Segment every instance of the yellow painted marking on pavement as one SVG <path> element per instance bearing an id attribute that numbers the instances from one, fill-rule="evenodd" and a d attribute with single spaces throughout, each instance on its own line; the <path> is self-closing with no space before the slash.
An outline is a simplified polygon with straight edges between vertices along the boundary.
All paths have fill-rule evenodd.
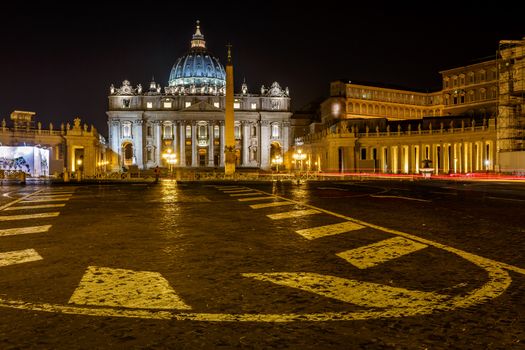
<path id="1" fill-rule="evenodd" d="M 351 222 L 345 222 L 323 226 L 300 230 L 294 231 L 309 240 L 311 240 L 327 236 L 335 235 L 364 228 L 364 226 Z"/>
<path id="2" fill-rule="evenodd" d="M 400 196 L 388 195 L 370 195 L 370 197 L 377 198 L 389 198 L 400 199 L 416 201 L 427 202 L 431 202 L 431 200 L 427 200 L 415 198 L 409 197 Z"/>
<path id="3" fill-rule="evenodd" d="M 29 262 L 41 260 L 44 259 L 33 249 L 25 249 L 27 250 L 12 251 L 0 253 L 0 267 Z"/>
<path id="4" fill-rule="evenodd" d="M 42 226 L 38 226 L 24 227 L 16 228 L 4 229 L 0 230 L 0 237 L 3 236 L 10 236 L 22 234 L 26 234 L 39 233 L 46 232 L 50 229 L 52 225 L 40 225 Z"/>
<path id="5" fill-rule="evenodd" d="M 241 198 L 237 200 L 239 201 L 243 201 L 241 202 L 248 201 L 252 201 L 268 199 L 273 199 L 276 197 L 251 197 L 249 198 Z"/>
<path id="6" fill-rule="evenodd" d="M 312 273 L 246 273 L 242 276 L 273 283 L 302 290 L 349 303 L 364 307 L 381 308 L 414 308 L 425 307 L 431 304 L 440 303 L 452 297 L 444 295 L 428 292 L 416 291 L 374 283 L 360 281 L 343 278 Z"/>
<path id="7" fill-rule="evenodd" d="M 23 203 L 28 202 L 43 202 L 60 201 L 67 201 L 71 198 L 61 198 L 43 197 L 36 197 L 34 198 L 28 199 L 24 199 Z"/>
<path id="8" fill-rule="evenodd" d="M 234 194 L 230 194 L 231 197 L 248 196 L 255 195 L 261 195 L 261 193 L 253 192 L 249 192 L 251 193 L 242 193 Z"/>
<path id="9" fill-rule="evenodd" d="M 44 204 L 42 205 L 26 205 L 22 206 L 10 207 L 3 210 L 9 211 L 7 210 L 19 210 L 36 209 L 55 208 L 59 207 L 63 207 L 66 205 L 64 204 Z"/>
<path id="10" fill-rule="evenodd" d="M 160 273 L 145 271 L 136 271 L 103 267 L 89 266 L 78 287 L 70 298 L 69 303 L 74 304 L 149 309 L 173 309 L 188 310 L 192 308 L 184 303 L 171 287 L 168 282 Z"/>
<path id="11" fill-rule="evenodd" d="M 40 192 L 44 190 L 42 189 L 29 194 L 22 197 L 6 204 L 2 206 L 0 206 L 0 211 L 5 209 L 11 206 L 28 198 L 39 193 Z"/>
<path id="12" fill-rule="evenodd" d="M 404 237 L 395 237 L 389 239 L 336 254 L 337 255 L 360 269 L 364 269 L 372 267 L 393 259 L 418 251 L 427 247 L 427 245 L 403 238 Z"/>
<path id="13" fill-rule="evenodd" d="M 33 196 L 33 198 L 37 199 L 44 198 L 70 198 L 73 196 L 70 194 L 66 194 L 68 195 L 62 194 L 38 194 Z"/>
<path id="14" fill-rule="evenodd" d="M 243 189 L 247 189 L 247 187 L 241 186 L 228 186 L 224 187 L 217 187 L 218 190 L 226 190 Z"/>
<path id="15" fill-rule="evenodd" d="M 306 210 L 298 210 L 286 212 L 267 215 L 270 219 L 275 220 L 285 219 L 299 217 L 309 215 L 317 214 L 321 213 L 321 212 L 317 210 L 308 209 Z"/>
<path id="16" fill-rule="evenodd" d="M 42 192 L 35 195 L 36 196 L 70 196 L 74 194 L 74 192 L 63 192 L 59 191 L 61 192 Z"/>
<path id="17" fill-rule="evenodd" d="M 287 201 L 277 201 L 279 202 L 275 202 L 259 204 L 250 205 L 251 208 L 254 209 L 258 209 L 271 207 L 275 207 L 289 205 L 294 205 L 295 203 Z"/>
<path id="18" fill-rule="evenodd" d="M 486 263 L 495 264 L 508 270 L 516 272 L 525 275 L 525 268 L 522 268 L 505 263 L 486 258 L 466 252 L 462 250 L 423 238 L 411 234 L 377 225 L 353 218 L 327 210 L 310 205 L 297 201 L 292 200 L 285 197 L 274 195 L 268 192 L 260 191 L 263 194 L 271 195 L 275 198 L 279 198 L 284 200 L 288 200 L 300 205 L 314 209 L 327 214 L 352 222 L 374 229 L 400 236 L 450 252 L 470 261 L 476 260 L 476 263 Z"/>
<path id="19" fill-rule="evenodd" d="M 51 217 L 55 217 L 59 215 L 61 213 L 57 212 L 50 212 L 48 213 L 39 213 L 23 215 L 12 215 L 0 216 L 0 221 L 25 220 L 28 219 L 34 219 Z"/>
<path id="20" fill-rule="evenodd" d="M 236 190 L 228 190 L 222 191 L 227 194 L 232 193 L 238 193 L 249 192 L 253 192 L 253 190 L 251 189 L 240 189 Z"/>

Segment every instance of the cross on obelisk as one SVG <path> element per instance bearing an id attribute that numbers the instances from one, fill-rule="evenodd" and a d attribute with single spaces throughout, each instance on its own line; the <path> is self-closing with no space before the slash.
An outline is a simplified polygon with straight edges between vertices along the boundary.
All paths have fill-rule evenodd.
<path id="1" fill-rule="evenodd" d="M 225 155 L 225 176 L 232 176 L 235 172 L 235 166 L 236 162 L 235 149 L 234 126 L 234 91 L 233 68 L 231 53 L 231 45 L 227 44 L 228 51 L 228 55 L 226 67 L 226 85 L 225 108 L 225 145 L 224 149 Z"/>

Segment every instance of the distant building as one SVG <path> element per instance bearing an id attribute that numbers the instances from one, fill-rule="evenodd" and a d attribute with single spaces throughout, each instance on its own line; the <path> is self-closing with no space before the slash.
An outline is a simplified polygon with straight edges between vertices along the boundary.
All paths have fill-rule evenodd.
<path id="1" fill-rule="evenodd" d="M 333 172 L 346 172 L 419 173 L 422 164 L 431 164 L 434 173 L 462 173 L 487 171 L 525 173 L 525 39 L 512 41 L 501 41 L 497 59 L 442 71 L 443 89 L 435 92 L 420 92 L 397 88 L 339 80 L 331 83 L 330 97 L 320 104 L 320 120 L 311 123 L 308 132 L 294 130 L 295 149 L 300 149 L 307 154 L 307 162 L 311 169 Z"/>
<path id="2" fill-rule="evenodd" d="M 145 90 L 140 84 L 133 88 L 129 81 L 125 80 L 120 87 L 110 86 L 108 118 L 109 134 L 109 147 L 117 156 L 118 161 L 112 165 L 116 168 L 132 165 L 144 169 L 167 165 L 162 155 L 169 151 L 177 155 L 177 166 L 185 168 L 216 167 L 224 167 L 224 115 L 225 93 L 225 69 L 218 59 L 207 51 L 205 41 L 198 22 L 192 39 L 189 52 L 176 60 L 171 72 L 167 86 L 163 88 L 153 80 Z M 246 83 L 242 83 L 241 92 L 235 95 L 234 107 L 235 111 L 236 167 L 269 169 L 273 156 L 286 154 L 292 142 L 290 123 L 290 98 L 288 88 L 283 88 L 275 81 L 268 87 L 262 86 L 259 93 L 251 93 Z"/>
<path id="3" fill-rule="evenodd" d="M 72 126 L 68 123 L 55 129 L 52 123 L 48 129 L 43 129 L 40 122 L 35 123 L 35 112 L 21 111 L 16 110 L 11 115 L 12 126 L 10 128 L 4 118 L 0 130 L 0 173 L 4 175 L 12 171 L 22 171 L 31 176 L 36 177 L 53 175 L 58 176 L 64 172 L 71 173 L 81 171 L 83 176 L 90 177 L 101 175 L 106 172 L 105 140 L 97 132 L 93 126 L 89 128 L 87 124 L 81 125 L 80 117 L 75 119 Z"/>

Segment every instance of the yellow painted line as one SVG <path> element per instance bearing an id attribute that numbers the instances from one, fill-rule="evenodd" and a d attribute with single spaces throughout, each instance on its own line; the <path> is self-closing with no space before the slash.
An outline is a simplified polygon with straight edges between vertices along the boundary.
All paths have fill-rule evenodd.
<path id="1" fill-rule="evenodd" d="M 0 253 L 0 267 L 29 262 L 41 260 L 44 259 L 33 249 L 25 249 L 27 250 L 12 251 Z"/>
<path id="2" fill-rule="evenodd" d="M 2 206 L 0 206 L 0 211 L 5 209 L 11 206 L 28 198 L 39 193 L 40 192 L 44 190 L 45 189 L 42 189 L 29 194 L 22 197 L 6 204 Z"/>
<path id="3" fill-rule="evenodd" d="M 345 222 L 317 227 L 305 229 L 294 231 L 309 240 L 311 240 L 327 236 L 335 235 L 364 228 L 364 226 L 355 223 L 348 221 Z"/>
<path id="4" fill-rule="evenodd" d="M 37 199 L 44 198 L 68 198 L 68 199 L 72 197 L 72 195 L 71 194 L 65 195 L 59 194 L 61 195 L 47 194 L 38 194 L 33 196 L 33 198 Z"/>
<path id="5" fill-rule="evenodd" d="M 224 187 L 215 187 L 219 190 L 230 190 L 241 189 L 245 189 L 248 187 L 240 186 L 228 186 Z"/>
<path id="6" fill-rule="evenodd" d="M 227 194 L 232 193 L 239 193 L 248 192 L 252 192 L 255 190 L 251 189 L 241 189 L 237 190 L 228 190 L 222 191 Z"/>
<path id="7" fill-rule="evenodd" d="M 234 194 L 230 194 L 231 197 L 248 196 L 255 195 L 261 195 L 261 193 L 253 192 L 249 192 L 251 193 L 242 193 Z"/>
<path id="8" fill-rule="evenodd" d="M 242 276 L 302 290 L 363 307 L 380 308 L 414 308 L 427 307 L 431 304 L 440 303 L 452 298 L 450 296 L 429 292 L 416 291 L 374 283 L 360 281 L 343 278 L 312 273 L 247 273 Z"/>
<path id="9" fill-rule="evenodd" d="M 42 192 L 35 195 L 36 196 L 70 196 L 74 194 L 74 192 Z"/>
<path id="10" fill-rule="evenodd" d="M 353 218 L 301 202 L 292 200 L 282 196 L 274 195 L 268 192 L 260 191 L 261 193 L 273 196 L 273 197 L 291 201 L 302 206 L 311 208 L 330 215 L 365 226 L 395 235 L 400 236 L 440 249 L 450 252 L 470 261 L 476 261 L 476 263 L 491 264 L 495 264 L 509 270 L 525 275 L 525 268 L 515 266 L 476 255 L 464 251 L 450 246 L 419 237 L 415 235 L 377 225 Z"/>
<path id="11" fill-rule="evenodd" d="M 415 201 L 427 202 L 431 202 L 431 200 L 427 200 L 415 198 L 409 197 L 400 196 L 388 195 L 370 195 L 370 197 L 377 198 L 386 198 L 401 199 Z"/>
<path id="12" fill-rule="evenodd" d="M 259 204 L 250 205 L 251 208 L 254 209 L 258 209 L 271 207 L 275 207 L 289 205 L 294 205 L 295 203 L 287 201 L 277 201 L 279 202 L 275 202 Z"/>
<path id="13" fill-rule="evenodd" d="M 3 236 L 10 236 L 22 234 L 26 234 L 39 233 L 46 232 L 50 229 L 52 225 L 40 225 L 42 226 L 38 226 L 24 227 L 16 228 L 4 229 L 0 230 L 0 237 Z"/>
<path id="14" fill-rule="evenodd" d="M 308 215 L 318 214 L 322 212 L 316 210 L 308 209 L 306 210 L 298 210 L 280 213 L 266 215 L 271 219 L 274 220 L 286 219 L 291 218 L 300 217 Z"/>
<path id="15" fill-rule="evenodd" d="M 36 197 L 34 198 L 28 199 L 24 199 L 23 203 L 28 202 L 43 202 L 60 201 L 67 201 L 71 198 L 61 198 L 43 197 Z"/>
<path id="16" fill-rule="evenodd" d="M 420 250 L 428 247 L 427 245 L 403 238 L 404 237 L 395 237 L 389 239 L 343 252 L 336 255 L 344 259 L 360 269 L 366 269 L 403 256 Z"/>
<path id="17" fill-rule="evenodd" d="M 51 217 L 55 217 L 59 215 L 61 213 L 57 212 L 51 212 L 49 213 L 39 213 L 23 215 L 12 215 L 0 216 L 0 221 L 25 220 L 28 219 L 34 219 Z"/>
<path id="18" fill-rule="evenodd" d="M 135 271 L 131 270 L 102 267 L 90 266 L 82 278 L 78 287 L 74 292 L 69 301 L 70 304 L 122 307 L 127 308 L 158 309 L 169 309 L 188 310 L 192 308 L 184 303 L 171 287 L 168 282 L 160 273 L 145 271 Z"/>
<path id="19" fill-rule="evenodd" d="M 269 197 L 258 197 L 242 198 L 238 199 L 238 201 L 243 201 L 241 202 L 248 201 L 252 201 L 268 199 L 273 199 L 276 197 L 271 197 L 271 196 Z"/>
<path id="20" fill-rule="evenodd" d="M 44 204 L 42 205 L 26 205 L 22 206 L 10 207 L 3 210 L 9 211 L 7 210 L 19 210 L 36 209 L 55 208 L 59 207 L 63 207 L 66 205 L 64 204 Z"/>

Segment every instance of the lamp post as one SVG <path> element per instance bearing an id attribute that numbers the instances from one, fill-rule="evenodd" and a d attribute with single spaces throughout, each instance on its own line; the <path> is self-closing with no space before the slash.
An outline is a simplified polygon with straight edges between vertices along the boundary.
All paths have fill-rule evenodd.
<path id="1" fill-rule="evenodd" d="M 168 148 L 165 153 L 162 154 L 162 156 L 166 161 L 168 164 L 170 175 L 172 178 L 173 176 L 173 165 L 177 163 L 177 157 L 176 155 L 171 148 Z"/>
<path id="2" fill-rule="evenodd" d="M 305 158 L 306 160 L 306 154 L 302 153 L 302 149 L 298 149 L 297 152 L 292 155 L 292 157 L 296 162 L 296 164 L 298 160 L 299 161 L 300 167 L 300 171 L 302 171 L 302 162 Z"/>

